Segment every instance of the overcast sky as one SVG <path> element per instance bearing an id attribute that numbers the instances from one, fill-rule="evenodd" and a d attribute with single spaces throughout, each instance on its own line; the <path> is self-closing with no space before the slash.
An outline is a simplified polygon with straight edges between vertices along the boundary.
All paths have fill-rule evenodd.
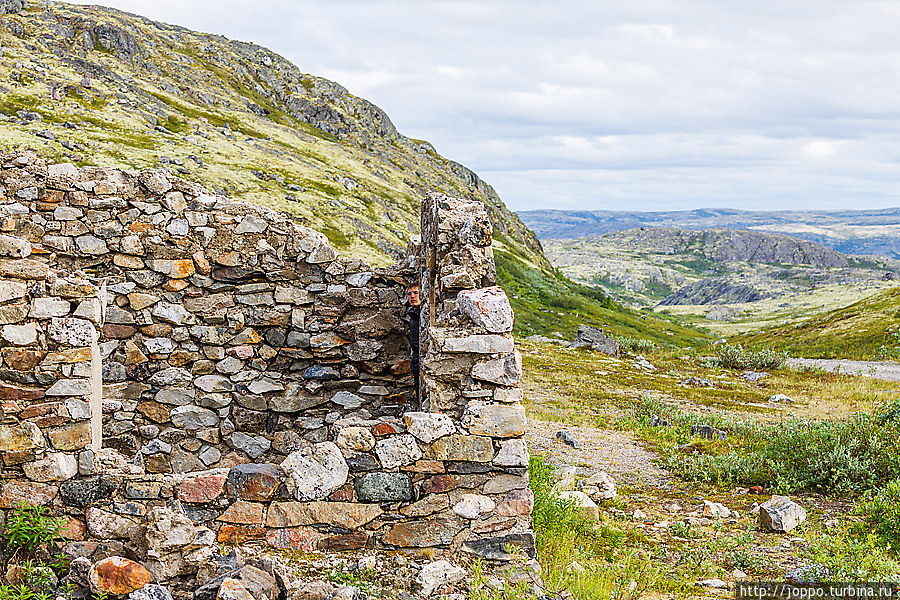
<path id="1" fill-rule="evenodd" d="M 263 45 L 293 61 L 302 71 L 330 78 L 385 109 L 402 134 L 431 141 L 442 155 L 466 164 L 496 188 L 510 208 L 669 210 L 711 207 L 758 209 L 817 208 L 874 208 L 900 205 L 900 2 L 804 0 L 554 0 L 431 1 L 427 0 L 108 0 L 108 5 L 159 20 Z"/>

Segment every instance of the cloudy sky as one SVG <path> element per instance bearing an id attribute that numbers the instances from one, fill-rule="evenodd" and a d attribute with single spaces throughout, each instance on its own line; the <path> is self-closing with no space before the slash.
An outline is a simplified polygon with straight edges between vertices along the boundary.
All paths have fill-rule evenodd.
<path id="1" fill-rule="evenodd" d="M 654 210 L 726 207 L 753 209 L 822 208 L 874 208 L 900 205 L 900 2 L 856 0 L 638 0 L 483 0 L 478 2 L 415 0 L 107 0 L 108 5 L 152 18 L 267 46 L 296 63 L 302 71 L 330 78 L 385 109 L 402 133 L 431 141 L 442 154 L 469 166 L 495 187 L 514 211 L 536 208 Z"/>

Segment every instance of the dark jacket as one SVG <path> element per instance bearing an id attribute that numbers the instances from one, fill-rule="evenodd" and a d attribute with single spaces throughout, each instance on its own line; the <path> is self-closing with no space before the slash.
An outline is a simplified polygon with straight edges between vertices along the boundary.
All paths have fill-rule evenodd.
<path id="1" fill-rule="evenodd" d="M 409 327 L 407 336 L 411 350 L 411 368 L 417 373 L 419 365 L 419 338 L 420 316 L 420 308 L 409 306 L 406 312 L 406 321 Z"/>

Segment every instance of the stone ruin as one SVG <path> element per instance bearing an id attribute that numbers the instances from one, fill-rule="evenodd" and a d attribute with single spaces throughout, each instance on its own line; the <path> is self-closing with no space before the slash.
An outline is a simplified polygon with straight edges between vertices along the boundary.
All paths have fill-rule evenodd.
<path id="1" fill-rule="evenodd" d="M 274 547 L 304 550 L 435 549 L 441 554 L 508 562 L 512 545 L 534 558 L 520 360 L 512 339 L 513 313 L 496 277 L 491 248 L 492 226 L 482 204 L 430 194 L 423 202 L 421 243 L 411 242 L 408 259 L 393 269 L 377 269 L 338 255 L 323 234 L 298 225 L 287 215 L 210 194 L 199 186 L 158 171 L 140 172 L 46 164 L 30 152 L 0 155 L 0 515 L 22 503 L 42 503 L 67 520 L 65 551 L 86 571 L 104 557 L 125 556 L 145 566 L 155 582 L 199 586 L 218 572 L 211 562 L 219 546 L 257 540 Z M 421 280 L 421 402 L 417 407 L 404 320 L 406 282 Z"/>

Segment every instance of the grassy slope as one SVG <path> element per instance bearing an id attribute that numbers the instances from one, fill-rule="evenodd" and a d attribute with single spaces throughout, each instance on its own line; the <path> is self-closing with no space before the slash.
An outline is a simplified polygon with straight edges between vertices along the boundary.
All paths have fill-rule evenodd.
<path id="1" fill-rule="evenodd" d="M 756 345 L 767 345 L 786 350 L 792 355 L 813 358 L 854 358 L 859 359 L 900 358 L 900 286 L 874 295 L 845 307 L 833 310 L 800 323 L 787 325 L 766 330 L 756 334 L 737 338 L 738 340 Z"/>
<path id="2" fill-rule="evenodd" d="M 508 294 L 516 314 L 515 334 L 522 336 L 535 334 L 548 335 L 561 335 L 569 339 L 573 338 L 579 324 L 599 326 L 612 334 L 647 339 L 663 345 L 687 346 L 708 344 L 710 337 L 697 330 L 683 327 L 656 315 L 646 314 L 625 308 L 612 301 L 599 290 L 574 283 L 556 271 L 535 268 L 524 263 L 511 254 L 497 250 L 495 256 L 500 282 Z"/>

